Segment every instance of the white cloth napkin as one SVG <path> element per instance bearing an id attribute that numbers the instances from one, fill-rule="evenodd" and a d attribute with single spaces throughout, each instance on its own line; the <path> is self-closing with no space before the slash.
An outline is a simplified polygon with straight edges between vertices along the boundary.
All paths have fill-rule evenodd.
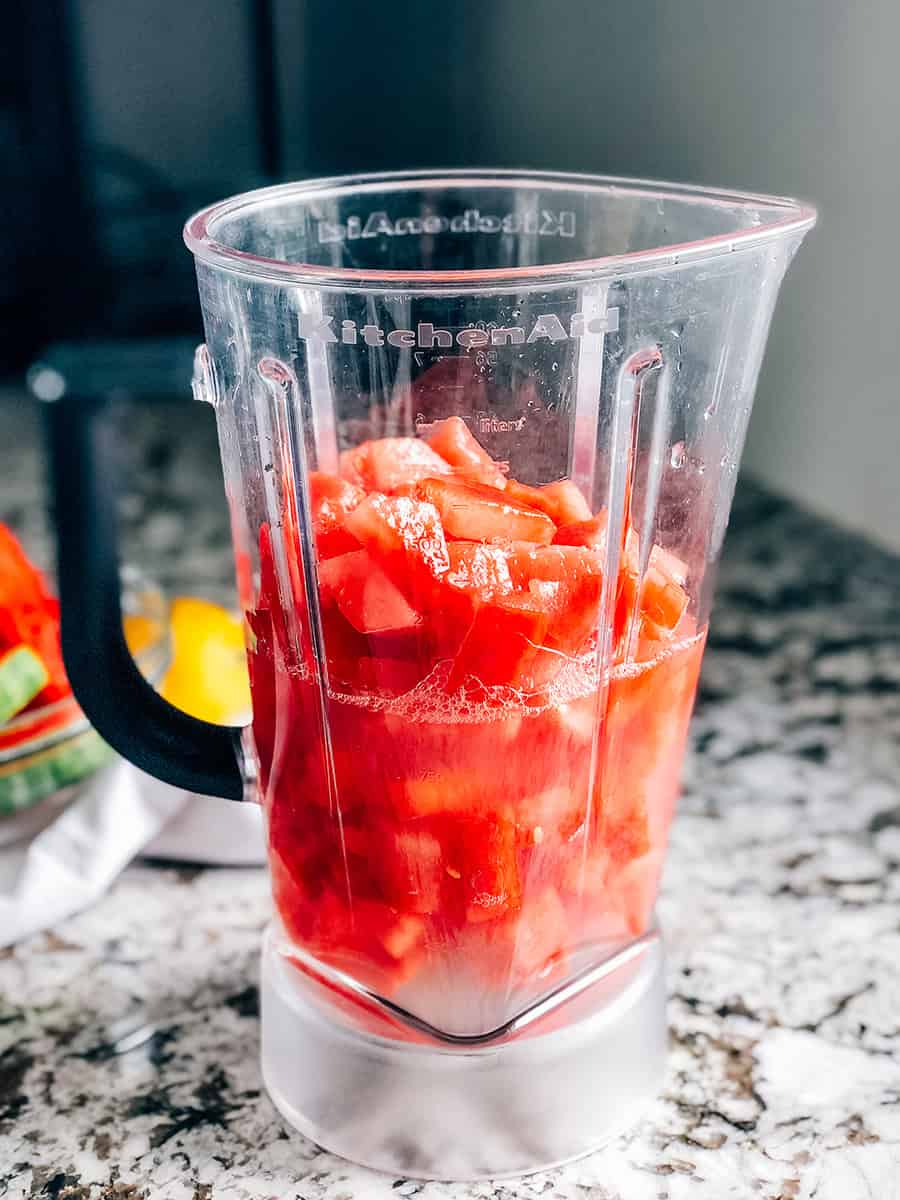
<path id="1" fill-rule="evenodd" d="M 33 829 L 38 810 L 0 823 L 5 846 L 0 847 L 0 948 L 9 946 L 90 906 L 103 894 L 129 862 L 140 854 L 217 864 L 257 864 L 265 861 L 262 816 L 257 806 L 192 795 L 156 781 L 120 759 L 91 777 L 74 799 L 29 840 L 24 840 Z M 9 843 L 13 821 L 19 821 L 20 840 Z"/>

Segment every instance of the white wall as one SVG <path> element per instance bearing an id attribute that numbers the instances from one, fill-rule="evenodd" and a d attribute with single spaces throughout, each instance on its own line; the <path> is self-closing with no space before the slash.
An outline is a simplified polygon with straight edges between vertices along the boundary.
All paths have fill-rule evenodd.
<path id="1" fill-rule="evenodd" d="M 823 3 L 841 31 L 817 93 L 821 110 L 804 103 L 791 121 L 791 153 L 809 181 L 804 190 L 821 206 L 820 228 L 795 263 L 796 278 L 786 296 L 773 337 L 747 447 L 746 464 L 770 483 L 900 551 L 900 241 L 897 218 L 900 207 L 900 3 L 896 0 L 866 0 L 858 5 Z M 789 98 L 789 88 L 775 80 L 766 100 L 768 115 Z M 797 55 L 807 48 L 798 34 Z"/>
<path id="2" fill-rule="evenodd" d="M 680 179 L 802 196 L 820 206 L 820 226 L 807 240 L 789 272 L 775 320 L 748 441 L 745 466 L 774 487 L 900 551 L 900 235 L 900 0 L 652 0 L 534 5 L 524 10 L 513 0 L 498 0 L 491 6 L 495 85 L 486 105 L 492 119 L 481 158 Z"/>
<path id="3" fill-rule="evenodd" d="M 900 243 L 896 224 L 900 199 L 900 78 L 897 49 L 900 44 L 899 0 L 865 0 L 855 5 L 836 0 L 753 0 L 754 23 L 719 52 L 728 24 L 722 17 L 697 29 L 692 62 L 682 76 L 695 101 L 701 69 L 706 66 L 703 109 L 695 117 L 692 172 L 696 177 L 799 192 L 820 206 L 820 223 L 795 260 L 773 328 L 745 456 L 746 467 L 781 490 L 900 550 Z M 721 53 L 721 71 L 709 72 L 709 63 Z M 742 107 L 734 105 L 735 83 L 741 88 Z"/>

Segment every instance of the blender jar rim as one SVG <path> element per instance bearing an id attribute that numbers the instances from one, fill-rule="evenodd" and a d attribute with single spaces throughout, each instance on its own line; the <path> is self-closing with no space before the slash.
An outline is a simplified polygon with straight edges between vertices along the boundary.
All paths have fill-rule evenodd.
<path id="1" fill-rule="evenodd" d="M 500 286 L 521 284 L 530 287 L 593 276 L 634 275 L 705 260 L 804 233 L 816 223 L 815 207 L 793 198 L 702 187 L 698 185 L 589 174 L 513 169 L 468 168 L 458 170 L 436 169 L 337 176 L 290 182 L 240 193 L 199 210 L 184 224 L 184 242 L 196 259 L 229 272 L 270 282 L 363 290 L 457 289 L 474 285 Z M 364 269 L 288 261 L 257 255 L 227 244 L 216 237 L 216 228 L 225 220 L 289 201 L 334 199 L 343 196 L 391 193 L 420 186 L 501 188 L 520 185 L 561 192 L 603 192 L 660 201 L 670 200 L 734 210 L 772 210 L 757 224 L 741 226 L 687 242 L 668 242 L 645 249 L 548 264 L 462 270 L 406 270 Z"/>

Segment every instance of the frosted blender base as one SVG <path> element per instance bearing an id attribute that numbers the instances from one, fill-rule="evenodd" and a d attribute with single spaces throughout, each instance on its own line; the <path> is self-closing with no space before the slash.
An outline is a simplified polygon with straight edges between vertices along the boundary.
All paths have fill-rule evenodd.
<path id="1" fill-rule="evenodd" d="M 660 1090 L 665 1067 L 666 1039 L 664 960 L 661 941 L 652 942 L 636 964 L 624 969 L 587 1013 L 580 1000 L 578 1016 L 550 1033 L 535 1033 L 479 1049 L 447 1047 L 431 1043 L 395 1041 L 356 1030 L 312 1000 L 294 970 L 278 954 L 271 928 L 265 938 L 261 968 L 262 1073 L 269 1095 L 288 1123 L 324 1148 L 350 1160 L 394 1175 L 460 1181 L 528 1173 L 585 1155 L 631 1124 Z"/>

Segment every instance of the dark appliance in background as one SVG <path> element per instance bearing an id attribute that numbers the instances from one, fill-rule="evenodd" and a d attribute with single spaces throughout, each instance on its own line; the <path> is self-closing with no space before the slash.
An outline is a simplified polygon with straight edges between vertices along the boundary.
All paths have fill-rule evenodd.
<path id="1" fill-rule="evenodd" d="M 0 193 L 3 197 L 0 227 L 0 376 L 25 365 L 35 350 L 51 337 L 78 333 L 86 315 L 96 308 L 100 281 L 95 268 L 95 219 L 88 198 L 75 94 L 72 48 L 66 5 L 52 0 L 6 0 L 3 17 L 4 35 L 0 40 Z"/>
<path id="2" fill-rule="evenodd" d="M 502 146 L 508 130 L 488 99 L 501 11 L 467 0 L 447 7 L 399 3 L 377 13 L 366 0 L 190 0 L 140 0 L 4 0 L 4 35 L 0 42 L 0 184 L 6 208 L 0 226 L 0 376 L 18 373 L 48 344 L 60 340 L 158 337 L 201 334 L 193 266 L 180 244 L 180 229 L 189 213 L 226 195 L 284 180 L 320 175 L 431 166 L 503 165 Z"/>
<path id="3" fill-rule="evenodd" d="M 281 176 L 281 143 L 272 0 L 240 0 L 227 6 L 241 21 L 247 77 L 232 82 L 251 111 L 256 169 L 238 179 L 205 179 L 202 155 L 191 178 L 171 179 L 133 148 L 93 140 L 86 100 L 86 82 L 93 67 L 84 44 L 83 0 L 8 0 L 4 8 L 4 38 L 0 40 L 0 194 L 4 195 L 0 237 L 0 378 L 17 375 L 49 342 L 80 339 L 136 339 L 201 335 L 192 261 L 180 244 L 180 228 L 190 212 L 222 193 L 275 181 Z M 217 71 L 214 53 L 197 70 Z M 160 39 L 172 36 L 160 29 Z"/>

